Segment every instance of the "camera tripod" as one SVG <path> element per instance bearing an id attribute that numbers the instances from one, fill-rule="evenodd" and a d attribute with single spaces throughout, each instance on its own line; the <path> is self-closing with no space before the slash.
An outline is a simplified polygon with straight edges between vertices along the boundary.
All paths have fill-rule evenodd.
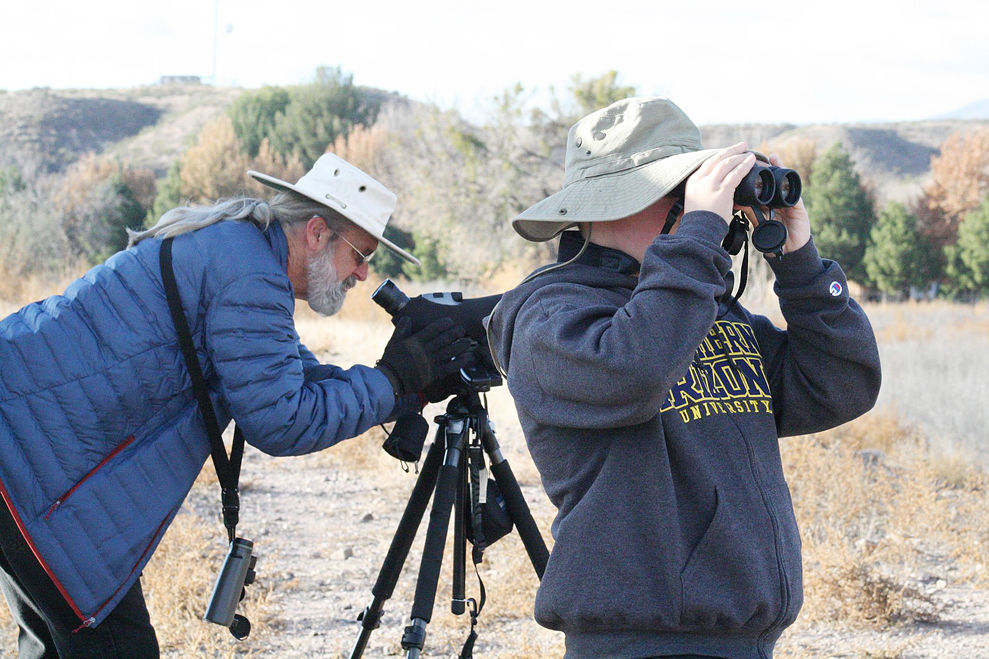
<path id="1" fill-rule="evenodd" d="M 383 605 L 391 596 L 420 524 L 431 495 L 435 490 L 411 614 L 411 624 L 405 628 L 401 643 L 409 659 L 419 659 L 425 642 L 426 628 L 432 615 L 451 512 L 455 508 L 453 584 L 452 612 L 459 615 L 465 612 L 466 523 L 468 480 L 465 461 L 467 452 L 484 450 L 490 461 L 490 470 L 503 496 L 508 514 L 517 530 L 538 577 L 542 577 L 549 554 L 510 467 L 502 454 L 477 392 L 457 394 L 448 405 L 446 413 L 436 418 L 437 427 L 434 440 L 428 452 L 372 591 L 374 599 L 358 618 L 362 623 L 361 634 L 351 654 L 351 659 L 361 657 L 372 631 L 379 626 Z"/>

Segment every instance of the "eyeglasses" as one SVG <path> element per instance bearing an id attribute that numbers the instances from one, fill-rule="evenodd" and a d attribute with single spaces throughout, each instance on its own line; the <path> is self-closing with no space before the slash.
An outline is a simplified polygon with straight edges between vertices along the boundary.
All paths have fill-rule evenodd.
<path id="1" fill-rule="evenodd" d="M 358 267 L 365 264 L 369 263 L 375 254 L 376 250 L 372 250 L 366 255 L 340 233 L 336 233 L 337 236 L 350 246 L 357 256 Z"/>

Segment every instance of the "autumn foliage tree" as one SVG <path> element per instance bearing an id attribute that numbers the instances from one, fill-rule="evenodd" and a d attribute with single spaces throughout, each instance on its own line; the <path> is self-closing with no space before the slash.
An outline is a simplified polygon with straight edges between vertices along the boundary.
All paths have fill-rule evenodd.
<path id="1" fill-rule="evenodd" d="M 374 262 L 374 271 L 384 277 L 406 276 L 415 279 L 436 279 L 448 274 L 435 256 L 435 245 L 422 238 L 417 240 L 412 231 L 401 228 L 403 199 L 399 198 L 399 206 L 393 219 L 386 228 L 384 236 L 400 247 L 414 253 L 423 265 L 417 269 L 386 248 L 377 250 Z M 346 135 L 338 135 L 328 150 L 332 152 L 391 187 L 387 171 L 387 161 L 384 155 L 391 137 L 385 125 L 379 121 L 372 126 L 355 125 Z"/>
<path id="2" fill-rule="evenodd" d="M 293 183 L 307 171 L 297 159 L 283 157 L 274 152 L 266 138 L 262 138 L 255 157 L 249 157 L 242 149 L 229 116 L 222 115 L 207 123 L 201 130 L 196 140 L 169 171 L 160 188 L 159 194 L 144 224 L 151 225 L 165 212 L 177 206 L 190 204 L 199 205 L 210 204 L 220 199 L 239 196 L 268 197 L 271 191 L 248 176 L 247 172 L 250 168 Z"/>
<path id="3" fill-rule="evenodd" d="M 196 203 L 209 203 L 221 198 L 246 193 L 247 173 L 249 157 L 242 152 L 229 117 L 220 116 L 205 125 L 199 134 L 196 142 L 182 155 L 179 175 L 182 196 Z"/>
<path id="4" fill-rule="evenodd" d="M 989 127 L 981 126 L 967 133 L 957 132 L 949 136 L 941 146 L 940 155 L 931 158 L 931 180 L 920 203 L 921 230 L 936 247 L 954 244 L 960 223 L 966 214 L 976 209 L 989 191 Z"/>
<path id="5" fill-rule="evenodd" d="M 55 206 L 62 219 L 62 227 L 72 252 L 92 263 L 98 263 L 126 246 L 127 242 L 126 228 L 140 228 L 155 188 L 153 173 L 149 170 L 125 167 L 113 160 L 90 154 L 73 164 L 65 174 L 54 200 Z"/>
<path id="6" fill-rule="evenodd" d="M 767 142 L 760 145 L 759 150 L 767 156 L 774 153 L 778 156 L 785 167 L 796 170 L 800 176 L 802 181 L 809 181 L 812 175 L 814 163 L 818 156 L 816 141 L 812 139 L 791 137 Z"/>

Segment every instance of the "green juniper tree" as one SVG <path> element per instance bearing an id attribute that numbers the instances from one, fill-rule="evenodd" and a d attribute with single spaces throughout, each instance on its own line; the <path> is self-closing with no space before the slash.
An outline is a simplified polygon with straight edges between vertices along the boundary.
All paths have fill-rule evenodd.
<path id="1" fill-rule="evenodd" d="M 840 143 L 836 143 L 815 161 L 812 174 L 803 195 L 810 216 L 815 242 L 822 256 L 838 261 L 851 278 L 860 278 L 863 274 L 862 261 L 871 228 L 874 221 L 874 213 L 868 196 L 853 168 L 853 162 Z"/>
<path id="2" fill-rule="evenodd" d="M 911 286 L 923 286 L 930 278 L 929 257 L 930 249 L 918 232 L 918 218 L 900 203 L 891 203 L 883 210 L 871 231 L 863 262 L 868 282 L 884 294 L 895 296 L 906 294 Z"/>
<path id="3" fill-rule="evenodd" d="M 612 103 L 636 95 L 636 87 L 619 85 L 617 81 L 619 76 L 618 72 L 613 69 L 602 75 L 585 80 L 579 73 L 572 76 L 569 90 L 577 104 L 579 112 L 574 120 L 596 110 L 607 106 Z"/>
<path id="4" fill-rule="evenodd" d="M 238 97 L 228 111 L 233 127 L 244 153 L 253 158 L 257 156 L 263 140 L 271 136 L 279 119 L 285 112 L 291 100 L 288 91 L 279 87 L 266 86 L 257 91 L 245 93 Z"/>
<path id="5" fill-rule="evenodd" d="M 947 278 L 949 291 L 966 296 L 983 297 L 989 294 L 989 222 L 989 196 L 987 196 L 978 208 L 965 215 L 958 227 L 957 242 L 945 249 Z"/>
<path id="6" fill-rule="evenodd" d="M 284 157 L 297 157 L 307 169 L 325 152 L 328 145 L 332 144 L 338 135 L 344 134 L 355 124 L 370 125 L 376 117 L 377 105 L 369 100 L 360 88 L 354 86 L 351 75 L 344 74 L 339 68 L 319 67 L 313 83 L 289 89 L 290 101 L 282 113 L 278 115 L 270 139 L 271 145 L 275 152 Z"/>

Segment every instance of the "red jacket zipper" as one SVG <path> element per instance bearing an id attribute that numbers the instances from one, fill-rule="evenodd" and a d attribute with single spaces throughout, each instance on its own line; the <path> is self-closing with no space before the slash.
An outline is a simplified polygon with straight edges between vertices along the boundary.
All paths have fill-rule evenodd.
<path id="1" fill-rule="evenodd" d="M 45 520 L 49 519 L 52 513 L 66 500 L 87 480 L 134 441 L 135 437 L 132 435 L 126 438 L 126 440 L 117 446 L 102 460 L 80 480 L 54 502 L 47 511 L 45 515 Z"/>
<path id="2" fill-rule="evenodd" d="M 91 615 L 87 615 L 82 612 L 41 555 L 26 528 L 12 501 L 4 484 L 0 480 L 0 496 L 7 507 L 19 531 L 39 563 L 69 606 L 82 623 L 73 633 L 90 626 L 95 622 L 96 616 L 119 591 L 120 587 Z M 161 533 L 163 528 L 170 518 L 171 513 L 164 518 L 129 574 L 128 578 L 133 574 L 152 546 Z"/>
<path id="3" fill-rule="evenodd" d="M 35 545 L 13 503 L 5 486 L 0 481 L 0 494 L 21 534 L 39 563 L 47 574 L 72 610 L 83 623 L 83 627 L 90 625 L 93 621 L 92 617 L 84 615 L 70 596 L 44 560 Z"/>
<path id="4" fill-rule="evenodd" d="M 134 574 L 138 566 L 147 554 L 151 547 L 159 537 L 171 516 L 171 512 L 161 522 L 153 535 L 128 575 L 127 580 Z M 122 583 L 107 600 L 94 612 L 92 616 L 85 620 L 81 626 L 72 632 L 75 633 L 95 622 L 96 616 L 101 612 L 108 602 L 112 600 L 124 585 Z"/>

